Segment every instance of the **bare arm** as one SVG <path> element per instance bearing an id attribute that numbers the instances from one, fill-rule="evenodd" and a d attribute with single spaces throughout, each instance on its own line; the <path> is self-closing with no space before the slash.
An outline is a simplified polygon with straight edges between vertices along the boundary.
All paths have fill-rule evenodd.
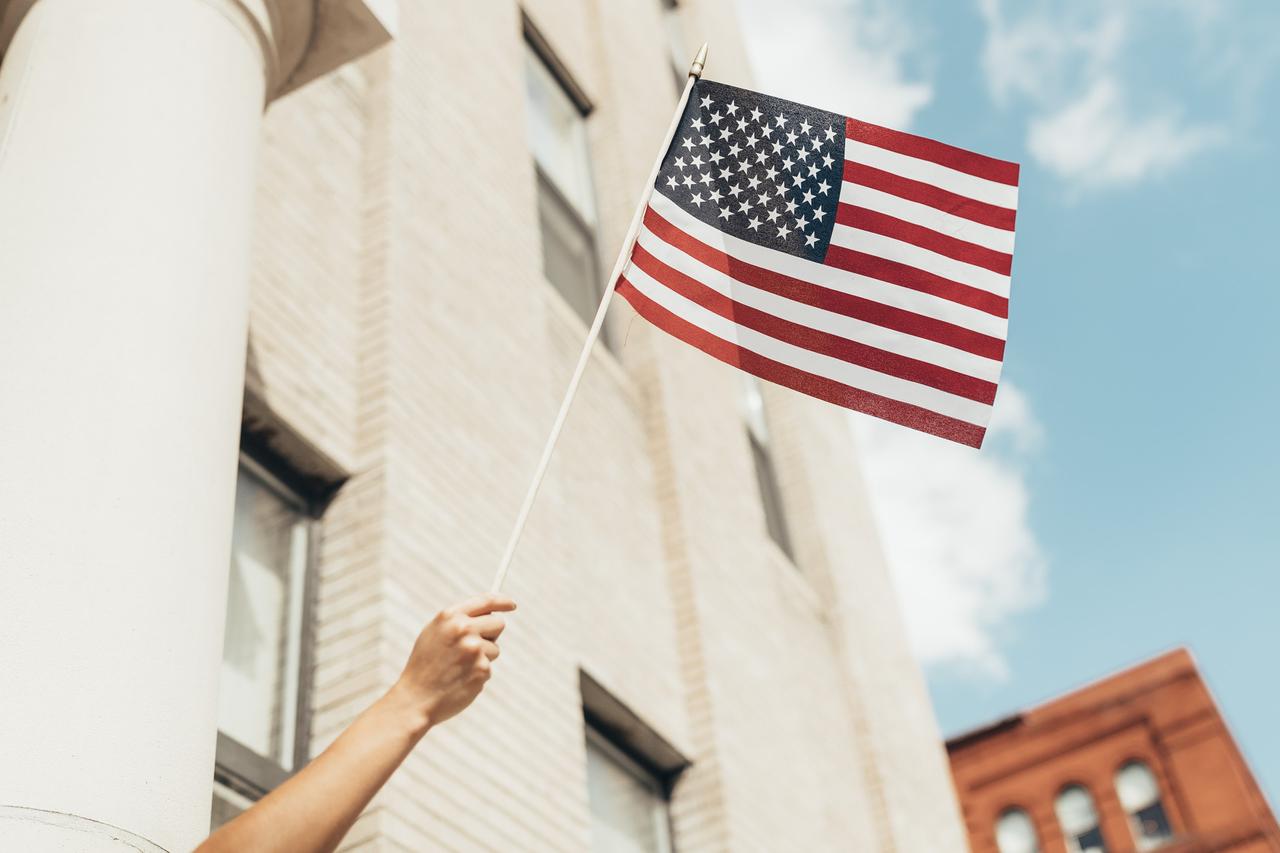
<path id="1" fill-rule="evenodd" d="M 499 656 L 496 641 L 506 625 L 499 613 L 516 609 L 514 603 L 504 596 L 490 595 L 472 599 L 440 612 L 420 633 L 402 675 L 391 689 L 360 715 L 322 754 L 259 802 L 217 831 L 198 848 L 196 853 L 222 853 L 232 851 L 319 853 L 335 849 L 367 804 L 429 729 L 464 710 L 477 697 L 491 673 L 492 661 Z"/>

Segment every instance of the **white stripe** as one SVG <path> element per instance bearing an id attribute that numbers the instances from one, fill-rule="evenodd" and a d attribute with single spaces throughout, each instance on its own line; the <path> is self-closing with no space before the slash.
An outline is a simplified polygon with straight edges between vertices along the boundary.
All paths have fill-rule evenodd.
<path id="1" fill-rule="evenodd" d="M 844 182 L 839 201 L 872 210 L 927 228 L 941 234 L 1011 255 L 1014 249 L 1014 232 L 993 227 L 888 193 L 852 182 Z"/>
<path id="2" fill-rule="evenodd" d="M 1017 209 L 1018 187 L 984 179 L 928 161 L 846 138 L 846 159 L 929 184 L 969 198 L 1009 209 Z"/>
<path id="3" fill-rule="evenodd" d="M 944 322 L 1003 340 L 1007 334 L 1007 320 L 952 301 L 832 267 L 754 244 L 727 234 L 689 215 L 656 189 L 651 197 L 650 206 L 661 216 L 677 228 L 714 249 L 766 270 Z"/>
<path id="4" fill-rule="evenodd" d="M 899 262 L 918 269 L 1007 298 L 1009 294 L 1010 278 L 981 267 L 956 260 L 916 245 L 875 233 L 837 224 L 833 230 L 831 240 L 833 244 L 888 260 Z"/>
<path id="5" fill-rule="evenodd" d="M 763 311 L 780 318 L 860 343 L 929 363 L 994 383 L 1000 379 L 1001 362 L 925 339 L 899 332 L 789 299 L 740 281 L 711 268 L 664 241 L 646 228 L 642 228 L 637 242 L 657 259 L 735 302 Z"/>
<path id="6" fill-rule="evenodd" d="M 632 263 L 626 271 L 626 280 L 646 297 L 682 319 L 733 345 L 797 369 L 901 402 L 914 405 L 979 426 L 987 424 L 991 410 L 990 406 L 909 381 L 900 379 L 789 344 L 737 324 L 686 299 L 650 277 Z"/>

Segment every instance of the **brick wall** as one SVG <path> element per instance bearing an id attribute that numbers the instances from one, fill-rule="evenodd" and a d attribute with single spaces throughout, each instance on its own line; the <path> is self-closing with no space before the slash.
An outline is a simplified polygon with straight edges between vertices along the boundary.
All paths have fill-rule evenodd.
<path id="1" fill-rule="evenodd" d="M 523 605 L 507 632 L 497 676 L 474 709 L 430 735 L 353 829 L 345 849 L 579 850 L 589 845 L 579 670 L 583 669 L 694 762 L 677 787 L 672 806 L 677 846 L 686 850 L 962 850 L 962 831 L 926 693 L 906 647 L 842 412 L 775 388 L 767 396 L 797 553 L 795 566 L 767 539 L 732 370 L 652 330 L 621 303 L 609 321 L 615 352 L 597 349 L 506 587 Z M 586 330 L 541 276 L 532 162 L 525 143 L 521 7 L 492 2 L 403 4 L 396 44 L 275 104 L 267 117 L 259 187 L 249 382 L 280 417 L 353 476 L 325 515 L 318 610 L 313 739 L 318 751 L 394 678 L 422 621 L 448 601 L 487 586 Z M 529 0 L 525 10 L 597 106 L 589 120 L 603 264 L 610 266 L 676 99 L 659 1 Z M 751 80 L 729 0 L 682 3 L 691 54 L 704 37 L 713 43 L 709 76 L 746 85 Z"/>

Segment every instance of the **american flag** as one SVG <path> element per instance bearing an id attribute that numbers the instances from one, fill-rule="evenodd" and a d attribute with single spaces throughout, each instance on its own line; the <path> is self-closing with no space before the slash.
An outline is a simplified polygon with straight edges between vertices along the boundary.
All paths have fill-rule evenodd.
<path id="1" fill-rule="evenodd" d="M 695 84 L 656 181 L 633 252 L 617 286 L 638 313 L 670 334 L 756 376 L 854 410 L 975 447 L 981 447 L 995 397 L 1005 348 L 1019 165 L 750 91 L 700 79 Z"/>

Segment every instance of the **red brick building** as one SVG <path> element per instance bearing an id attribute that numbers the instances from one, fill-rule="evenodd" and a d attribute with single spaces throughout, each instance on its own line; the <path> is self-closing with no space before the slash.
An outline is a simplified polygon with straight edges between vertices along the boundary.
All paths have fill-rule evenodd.
<path id="1" fill-rule="evenodd" d="M 1122 853 L 1160 849 L 1168 853 L 1280 851 L 1280 829 L 1188 652 L 1179 649 L 977 730 L 953 738 L 947 743 L 954 777 L 974 853 Z"/>

